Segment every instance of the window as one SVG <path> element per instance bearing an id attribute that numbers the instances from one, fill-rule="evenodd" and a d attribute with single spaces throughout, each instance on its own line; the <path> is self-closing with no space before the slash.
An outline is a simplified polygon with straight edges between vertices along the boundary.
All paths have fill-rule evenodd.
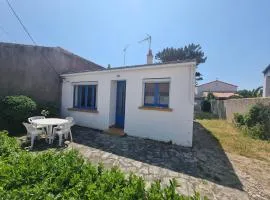
<path id="1" fill-rule="evenodd" d="M 169 82 L 162 82 L 158 83 L 145 83 L 144 96 L 144 106 L 164 107 L 167 108 L 169 107 Z"/>
<path id="2" fill-rule="evenodd" d="M 96 85 L 75 85 L 74 88 L 74 92 L 73 107 L 76 108 L 89 109 L 94 110 L 98 109 L 96 107 L 96 96 L 97 90 Z"/>

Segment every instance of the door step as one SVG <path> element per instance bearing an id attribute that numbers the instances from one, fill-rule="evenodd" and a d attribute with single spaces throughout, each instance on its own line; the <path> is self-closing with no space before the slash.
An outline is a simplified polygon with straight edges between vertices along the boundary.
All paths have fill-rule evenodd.
<path id="1" fill-rule="evenodd" d="M 112 127 L 106 130 L 104 130 L 104 133 L 111 135 L 118 136 L 123 136 L 127 135 L 125 134 L 123 129 Z"/>

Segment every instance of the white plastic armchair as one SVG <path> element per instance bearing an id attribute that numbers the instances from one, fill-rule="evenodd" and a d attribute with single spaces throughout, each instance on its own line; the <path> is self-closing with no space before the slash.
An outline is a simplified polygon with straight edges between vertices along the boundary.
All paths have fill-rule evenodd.
<path id="1" fill-rule="evenodd" d="M 27 135 L 28 139 L 30 136 L 31 140 L 31 148 L 30 146 L 31 150 L 33 147 L 35 138 L 39 135 L 43 133 L 43 131 L 39 129 L 38 129 L 34 126 L 31 124 L 27 123 L 23 123 L 23 124 L 25 127 L 27 131 Z"/>
<path id="2" fill-rule="evenodd" d="M 72 117 L 66 117 L 66 118 L 69 122 L 71 126 L 74 126 L 75 124 L 74 118 Z"/>
<path id="3" fill-rule="evenodd" d="M 41 129 L 39 128 L 43 129 L 44 132 L 46 127 L 47 129 L 47 126 L 43 125 L 35 125 L 33 122 L 33 120 L 41 119 L 45 119 L 45 117 L 43 116 L 35 116 L 28 118 L 28 122 L 35 126 L 37 127 L 35 128 Z"/>
<path id="4" fill-rule="evenodd" d="M 66 124 L 62 124 L 58 126 L 53 129 L 53 137 L 54 139 L 56 134 L 57 135 L 59 136 L 59 146 L 63 145 L 62 144 L 63 136 L 66 136 L 64 137 L 68 136 L 69 133 L 71 140 L 71 141 L 73 140 L 71 131 L 71 127 L 70 123 L 64 123 Z"/>

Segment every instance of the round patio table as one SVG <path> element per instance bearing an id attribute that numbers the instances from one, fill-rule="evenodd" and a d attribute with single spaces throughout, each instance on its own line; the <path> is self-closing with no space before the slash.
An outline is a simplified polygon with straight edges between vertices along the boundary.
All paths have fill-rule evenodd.
<path id="1" fill-rule="evenodd" d="M 32 121 L 33 124 L 38 125 L 46 126 L 47 132 L 47 136 L 49 140 L 49 144 L 50 144 L 52 139 L 53 133 L 53 126 L 57 126 L 63 124 L 70 122 L 69 121 L 65 119 L 55 118 L 47 118 L 43 119 L 37 119 Z"/>

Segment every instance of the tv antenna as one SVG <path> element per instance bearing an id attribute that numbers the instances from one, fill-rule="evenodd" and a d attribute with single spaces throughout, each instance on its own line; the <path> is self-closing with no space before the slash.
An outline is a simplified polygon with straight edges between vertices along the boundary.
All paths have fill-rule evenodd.
<path id="1" fill-rule="evenodd" d="M 127 50 L 130 45 L 128 43 L 123 50 L 124 56 L 124 65 L 125 67 L 126 59 L 126 54 Z"/>
<path id="2" fill-rule="evenodd" d="M 148 36 L 144 39 L 138 42 L 139 43 L 141 43 L 147 41 L 149 45 L 149 50 L 151 50 L 151 43 L 152 37 L 148 34 L 145 35 Z"/>

